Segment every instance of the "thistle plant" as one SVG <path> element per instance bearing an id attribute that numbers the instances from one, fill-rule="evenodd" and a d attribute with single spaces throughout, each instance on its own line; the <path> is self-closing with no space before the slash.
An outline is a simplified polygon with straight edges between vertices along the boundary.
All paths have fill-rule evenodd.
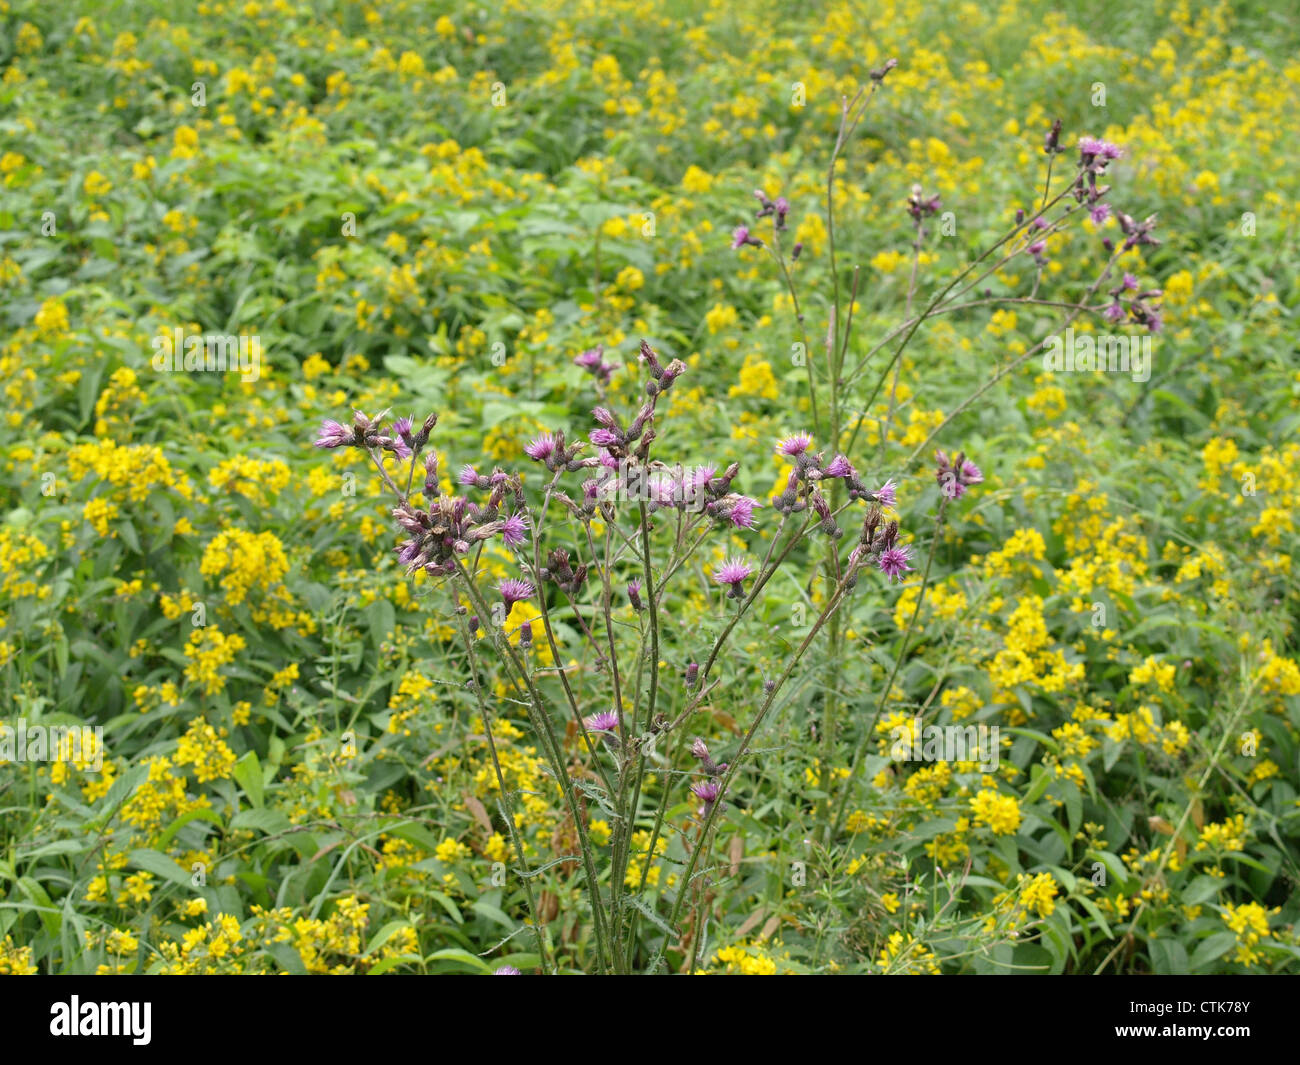
<path id="1" fill-rule="evenodd" d="M 452 492 L 442 491 L 438 456 L 429 446 L 438 420 L 356 413 L 350 424 L 326 420 L 315 445 L 364 450 L 392 496 L 397 558 L 408 574 L 424 570 L 454 621 L 499 792 L 498 820 L 508 834 L 544 973 L 576 963 L 593 972 L 694 971 L 708 945 L 712 848 L 727 811 L 747 805 L 745 773 L 766 724 L 788 701 L 792 678 L 811 672 L 820 700 L 820 787 L 814 815 L 823 846 L 835 845 L 861 763 L 905 656 L 949 513 L 985 476 L 971 456 L 933 453 L 938 499 L 928 536 L 896 514 L 915 467 L 946 426 L 1043 345 L 1011 359 L 951 411 L 909 455 L 890 447 L 904 354 L 923 325 L 944 316 L 1015 304 L 1061 310 L 1063 328 L 1084 313 L 1159 329 L 1159 296 L 1127 276 L 1094 303 L 1124 248 L 1153 243 L 1154 218 L 1138 223 L 1118 212 L 1124 246 L 1113 247 L 1081 298 L 1043 292 L 1054 239 L 1084 214 L 1101 221 L 1110 215 L 1106 169 L 1121 151 L 1106 142 L 1082 137 L 1074 172 L 1054 189 L 1050 173 L 1062 151 L 1060 122 L 1046 134 L 1047 179 L 1037 211 L 1017 213 L 1004 236 L 927 294 L 919 264 L 942 200 L 916 185 L 902 205 L 912 222 L 913 266 L 900 321 L 859 355 L 852 341 L 861 270 L 842 273 L 836 252 L 835 166 L 895 62 L 890 60 L 843 109 L 826 179 L 830 290 L 817 302 L 801 292 L 802 246 L 785 247 L 789 202 L 758 192 L 755 224 L 736 228 L 731 247 L 766 249 L 788 289 L 804 350 L 813 303 L 827 314 L 823 357 L 806 362 L 809 421 L 802 430 L 770 444 L 790 468 L 782 491 L 763 500 L 748 494 L 741 464 L 721 468 L 676 449 L 661 406 L 687 367 L 642 339 L 638 353 L 645 397 L 636 409 L 616 410 L 602 402 L 614 370 L 599 346 L 573 360 L 592 376 L 598 401 L 588 423 L 542 432 L 524 448 L 527 465 L 464 464 Z M 859 602 L 883 602 L 890 586 L 920 580 L 921 590 L 884 689 L 870 694 L 876 711 L 855 734 L 844 731 L 846 627 Z M 566 820 L 554 860 L 538 860 L 516 828 L 519 802 L 502 772 L 493 731 L 503 705 L 521 705 L 560 795 Z M 773 677 L 728 668 L 728 650 L 785 570 L 815 594 L 816 613 Z M 578 878 L 585 900 L 585 937 L 577 944 L 555 942 L 536 889 L 542 876 Z M 719 751 L 697 734 L 703 713 L 720 697 L 746 711 L 734 742 Z M 980 292 L 987 278 L 1015 260 L 1035 264 L 1029 292 L 997 297 Z M 711 587 L 717 628 L 706 642 L 683 620 L 686 594 Z M 829 773 L 838 759 L 851 760 L 852 777 L 833 800 Z M 488 561 L 504 551 L 515 571 L 501 581 L 490 576 Z M 610 825 L 608 845 L 596 845 L 589 827 L 595 811 Z M 648 875 L 661 854 L 676 872 L 662 885 Z M 864 427 L 878 440 L 872 454 L 858 444 Z M 746 553 L 730 548 L 735 536 L 750 538 Z"/>

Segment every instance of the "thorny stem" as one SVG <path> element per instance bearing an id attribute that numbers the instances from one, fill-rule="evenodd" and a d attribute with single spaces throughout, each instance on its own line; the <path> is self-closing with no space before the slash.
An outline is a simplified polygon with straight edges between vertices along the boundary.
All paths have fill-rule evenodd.
<path id="1" fill-rule="evenodd" d="M 780 677 L 774 684 L 744 735 L 727 769 L 720 779 L 719 799 L 708 810 L 700 836 L 700 844 L 692 850 L 668 923 L 670 927 L 676 928 L 683 904 L 689 891 L 701 853 L 706 850 L 711 830 L 730 784 L 761 725 L 769 713 L 778 694 L 830 616 L 837 610 L 846 591 L 848 581 L 856 572 L 857 566 L 850 566 L 836 587 L 827 604 L 796 651 Z M 698 948 L 698 936 L 692 950 Z"/>
<path id="2" fill-rule="evenodd" d="M 529 704 L 534 727 L 542 741 L 564 796 L 578 837 L 592 913 L 598 963 L 602 968 L 608 964 L 609 945 L 606 938 L 600 888 L 592 858 L 592 850 L 584 818 L 578 805 L 572 780 L 569 775 L 544 702 L 519 654 L 506 637 L 492 628 L 498 647 L 513 666 L 529 697 Z M 464 567 L 457 561 L 457 572 L 475 608 L 484 619 L 491 616 L 486 603 Z"/>
<path id="3" fill-rule="evenodd" d="M 491 717 L 478 676 L 478 665 L 467 623 L 464 617 L 459 616 L 459 627 L 466 650 L 471 672 L 471 682 L 483 722 L 485 735 L 501 798 L 501 810 L 519 865 L 528 907 L 531 914 L 537 939 L 542 972 L 547 975 L 547 938 L 544 924 L 540 919 L 532 887 L 531 877 L 522 841 L 515 823 L 504 776 L 492 732 Z"/>
<path id="4" fill-rule="evenodd" d="M 878 701 L 876 711 L 859 739 L 850 768 L 849 781 L 854 781 L 864 753 L 891 691 L 906 654 L 907 647 L 924 601 L 932 565 L 941 536 L 949 497 L 942 495 L 936 516 L 934 531 L 919 594 L 903 638 L 890 676 Z M 842 791 L 835 817 L 826 838 L 828 845 L 840 828 L 851 788 L 847 785 Z"/>

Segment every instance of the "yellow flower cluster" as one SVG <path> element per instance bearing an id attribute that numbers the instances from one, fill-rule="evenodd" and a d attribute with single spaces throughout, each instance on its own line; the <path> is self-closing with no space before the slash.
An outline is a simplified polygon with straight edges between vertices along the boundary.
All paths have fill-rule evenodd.
<path id="1" fill-rule="evenodd" d="M 195 718 L 179 742 L 175 760 L 177 765 L 192 765 L 197 780 L 201 783 L 230 778 L 236 763 L 236 756 L 213 727 L 201 718 Z"/>
<path id="2" fill-rule="evenodd" d="M 995 835 L 1012 835 L 1019 829 L 1022 818 L 1019 802 L 1014 796 L 1001 794 L 991 789 L 983 789 L 969 801 L 976 824 L 987 825 Z"/>
<path id="3" fill-rule="evenodd" d="M 191 683 L 199 685 L 205 695 L 212 695 L 225 690 L 226 678 L 220 673 L 221 669 L 234 661 L 238 654 L 246 648 L 246 641 L 237 633 L 224 635 L 216 625 L 196 629 L 191 633 L 185 649 L 185 655 L 188 660 L 184 672 L 185 679 Z"/>
<path id="4" fill-rule="evenodd" d="M 1223 921 L 1237 937 L 1238 941 L 1234 956 L 1234 960 L 1244 965 L 1255 965 L 1262 958 L 1256 948 L 1262 938 L 1269 934 L 1269 911 L 1257 903 L 1251 902 L 1239 905 L 1227 904 L 1222 917 Z"/>

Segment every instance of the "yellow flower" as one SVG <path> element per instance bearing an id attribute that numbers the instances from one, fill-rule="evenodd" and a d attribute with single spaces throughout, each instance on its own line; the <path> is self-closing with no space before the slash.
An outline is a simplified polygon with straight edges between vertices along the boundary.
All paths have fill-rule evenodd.
<path id="1" fill-rule="evenodd" d="M 450 838 L 446 838 L 435 848 L 435 855 L 439 861 L 451 864 L 469 857 L 471 852 L 467 846 L 460 841 Z"/>
<path id="2" fill-rule="evenodd" d="M 625 291 L 636 291 L 644 286 L 644 276 L 640 270 L 632 266 L 628 266 L 619 272 L 614 283 L 616 287 Z"/>
<path id="3" fill-rule="evenodd" d="M 983 789 L 969 802 L 977 824 L 985 824 L 997 835 L 1010 835 L 1016 832 L 1020 824 L 1022 817 L 1018 801 L 1015 797 L 1002 795 L 990 789 Z"/>
<path id="4" fill-rule="evenodd" d="M 1034 911 L 1041 917 L 1047 917 L 1055 910 L 1056 882 L 1050 873 L 1041 873 L 1034 876 L 1023 888 L 1020 902 L 1026 909 Z"/>

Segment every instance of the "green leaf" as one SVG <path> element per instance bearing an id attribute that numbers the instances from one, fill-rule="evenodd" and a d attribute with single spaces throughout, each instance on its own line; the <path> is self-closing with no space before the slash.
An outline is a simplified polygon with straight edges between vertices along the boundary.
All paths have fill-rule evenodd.
<path id="1" fill-rule="evenodd" d="M 477 969 L 485 973 L 489 973 L 493 970 L 490 965 L 481 959 L 465 950 L 457 948 L 447 948 L 435 952 L 423 960 L 427 962 L 434 961 L 454 961 Z"/>
<path id="2" fill-rule="evenodd" d="M 1189 965 L 1190 971 L 1195 971 L 1203 968 L 1213 961 L 1222 957 L 1236 945 L 1237 939 L 1235 934 L 1231 932 L 1220 932 L 1212 935 L 1202 941 L 1192 955 Z"/>
<path id="3" fill-rule="evenodd" d="M 1202 904 L 1217 897 L 1225 884 L 1222 879 L 1206 875 L 1201 875 L 1191 882 L 1181 893 L 1181 901 L 1184 905 L 1191 906 Z"/>
<path id="4" fill-rule="evenodd" d="M 150 849 L 137 849 L 130 852 L 129 861 L 133 867 L 147 871 L 165 880 L 188 888 L 191 884 L 191 874 L 166 855 L 158 851 Z"/>
<path id="5" fill-rule="evenodd" d="M 40 908 L 39 917 L 47 933 L 52 936 L 58 936 L 62 921 L 61 913 L 55 912 L 49 912 L 54 909 L 53 904 L 48 894 L 38 881 L 28 875 L 20 878 L 16 881 L 17 886 L 30 901 Z"/>
<path id="6" fill-rule="evenodd" d="M 1189 971 L 1189 961 L 1186 949 L 1176 939 L 1162 938 L 1148 940 L 1148 949 L 1151 957 L 1152 969 L 1157 975 L 1186 975 Z"/>
<path id="7" fill-rule="evenodd" d="M 210 808 L 200 807 L 184 813 L 171 822 L 168 826 L 157 838 L 152 841 L 154 849 L 164 851 L 179 830 L 189 823 L 195 820 L 204 820 L 219 826 L 223 825 L 220 816 Z"/>
<path id="8" fill-rule="evenodd" d="M 276 810 L 254 809 L 242 811 L 231 820 L 229 827 L 233 830 L 254 829 L 269 835 L 285 832 L 293 827 L 288 817 L 283 812 Z"/>
<path id="9" fill-rule="evenodd" d="M 233 772 L 233 776 L 243 789 L 254 807 L 260 809 L 263 805 L 263 773 L 256 751 L 250 750 L 237 763 Z"/>
<path id="10" fill-rule="evenodd" d="M 471 904 L 471 909 L 475 912 L 511 931 L 516 929 L 517 923 L 496 906 L 489 903 L 485 900 L 480 899 Z"/>

